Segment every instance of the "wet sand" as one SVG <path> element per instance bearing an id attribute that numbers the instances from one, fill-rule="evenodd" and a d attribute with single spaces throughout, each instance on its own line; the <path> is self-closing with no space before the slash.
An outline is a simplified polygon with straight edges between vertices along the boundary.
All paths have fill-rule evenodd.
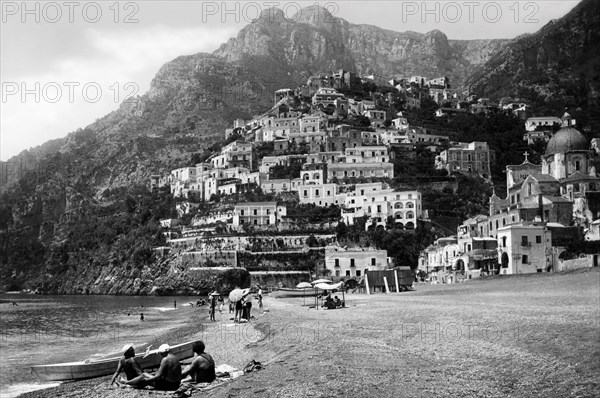
<path id="1" fill-rule="evenodd" d="M 193 395 L 212 397 L 390 397 L 495 397 L 566 396 L 587 397 L 600 395 L 600 383 L 597 376 L 600 369 L 600 272 L 596 269 L 572 273 L 507 277 L 449 285 L 417 285 L 417 291 L 397 294 L 347 295 L 347 309 L 317 310 L 304 307 L 302 299 L 281 299 L 265 298 L 265 306 L 270 311 L 252 321 L 251 327 L 205 328 L 201 333 L 218 365 L 226 363 L 241 369 L 251 358 L 260 361 L 265 367 L 212 390 Z M 159 392 L 110 389 L 107 378 L 63 384 L 55 389 L 22 395 L 24 397 L 129 397 L 162 396 Z M 188 325 L 178 331 L 180 337 L 194 337 L 194 327 Z"/>

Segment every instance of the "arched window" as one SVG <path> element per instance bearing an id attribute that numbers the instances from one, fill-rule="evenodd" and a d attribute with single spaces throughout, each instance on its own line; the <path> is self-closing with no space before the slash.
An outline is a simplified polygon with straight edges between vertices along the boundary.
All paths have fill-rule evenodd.
<path id="1" fill-rule="evenodd" d="M 410 202 L 407 202 L 406 204 L 406 208 L 414 208 L 414 203 Z"/>
<path id="2" fill-rule="evenodd" d="M 400 202 L 399 202 L 395 204 L 394 207 L 396 209 L 403 209 L 403 204 Z"/>
<path id="3" fill-rule="evenodd" d="M 412 211 L 408 211 L 410 212 L 407 212 L 405 216 L 407 217 L 405 218 L 414 218 L 414 213 Z"/>

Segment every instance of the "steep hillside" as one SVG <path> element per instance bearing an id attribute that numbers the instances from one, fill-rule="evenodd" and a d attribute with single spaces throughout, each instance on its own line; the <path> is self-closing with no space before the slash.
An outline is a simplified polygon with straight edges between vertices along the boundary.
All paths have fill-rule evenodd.
<path id="1" fill-rule="evenodd" d="M 498 98 L 505 96 L 515 96 L 529 99 L 539 112 L 563 110 L 565 106 L 584 107 L 592 111 L 591 118 L 600 116 L 597 112 L 600 107 L 600 28 L 600 2 L 593 0 L 584 0 L 562 19 L 552 21 L 536 33 L 519 38 L 507 44 L 488 61 L 480 72 L 476 73 L 468 80 L 473 92 L 483 96 Z"/>

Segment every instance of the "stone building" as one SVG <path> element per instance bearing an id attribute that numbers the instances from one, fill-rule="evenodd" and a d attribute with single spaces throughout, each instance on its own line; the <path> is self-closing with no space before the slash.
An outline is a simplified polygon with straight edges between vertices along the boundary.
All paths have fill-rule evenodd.
<path id="1" fill-rule="evenodd" d="M 449 173 L 456 172 L 471 174 L 478 174 L 485 178 L 490 177 L 490 151 L 486 142 L 474 142 L 470 143 L 459 143 L 448 149 L 443 151 L 436 159 L 436 168 L 441 169 L 446 169 Z"/>

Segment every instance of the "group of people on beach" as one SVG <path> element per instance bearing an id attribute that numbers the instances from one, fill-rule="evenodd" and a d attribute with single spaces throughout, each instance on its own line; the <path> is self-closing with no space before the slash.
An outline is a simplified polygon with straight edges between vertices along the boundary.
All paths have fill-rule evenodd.
<path id="1" fill-rule="evenodd" d="M 229 314 L 235 311 L 234 318 L 234 323 L 249 322 L 252 317 L 251 312 L 253 304 L 253 297 L 248 288 L 248 291 L 240 300 L 233 302 L 230 299 L 229 308 Z M 256 285 L 257 290 L 256 297 L 258 304 L 258 308 L 261 309 L 263 308 L 263 300 L 262 290 L 260 285 Z M 240 289 L 237 286 L 236 289 Z"/>
<path id="2" fill-rule="evenodd" d="M 216 379 L 215 368 L 215 363 L 211 355 L 205 352 L 205 345 L 203 341 L 195 341 L 192 346 L 194 356 L 191 364 L 182 369 L 178 359 L 171 351 L 171 347 L 167 344 L 163 344 L 159 347 L 158 352 L 162 357 L 158 371 L 154 375 L 143 372 L 135 357 L 135 351 L 133 345 L 128 344 L 123 347 L 124 355 L 120 360 L 117 369 L 112 378 L 110 383 L 112 386 L 115 382 L 120 386 L 127 386 L 140 389 L 150 386 L 157 390 L 172 391 L 178 390 L 182 382 L 188 381 L 194 383 L 210 383 Z M 125 373 L 125 379 L 116 380 L 121 372 Z"/>
<path id="3" fill-rule="evenodd" d="M 323 305 L 324 309 L 332 309 L 341 308 L 344 306 L 344 302 L 341 301 L 337 295 L 332 300 L 331 295 L 332 294 L 328 294 Z"/>

